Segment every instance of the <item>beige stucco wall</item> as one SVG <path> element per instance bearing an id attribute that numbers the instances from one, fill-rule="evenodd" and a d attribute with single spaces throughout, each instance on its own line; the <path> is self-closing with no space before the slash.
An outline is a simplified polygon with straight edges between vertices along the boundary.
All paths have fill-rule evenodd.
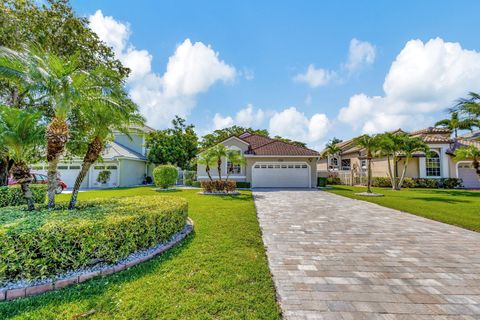
<path id="1" fill-rule="evenodd" d="M 317 171 L 327 171 L 328 169 L 328 162 L 327 158 L 323 158 L 325 159 L 320 159 L 317 163 Z"/>

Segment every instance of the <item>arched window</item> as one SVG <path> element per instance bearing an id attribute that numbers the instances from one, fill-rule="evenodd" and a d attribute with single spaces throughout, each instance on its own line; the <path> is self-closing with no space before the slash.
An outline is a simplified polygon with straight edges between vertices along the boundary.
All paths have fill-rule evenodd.
<path id="1" fill-rule="evenodd" d="M 441 175 L 440 172 L 440 158 L 438 153 L 434 151 L 429 151 L 431 152 L 427 155 L 426 162 L 426 176 L 429 177 L 438 177 Z"/>

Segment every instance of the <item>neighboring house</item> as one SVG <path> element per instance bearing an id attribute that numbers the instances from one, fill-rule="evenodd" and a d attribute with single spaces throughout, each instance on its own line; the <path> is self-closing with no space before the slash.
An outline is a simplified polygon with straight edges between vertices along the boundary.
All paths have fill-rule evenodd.
<path id="1" fill-rule="evenodd" d="M 454 152 L 458 147 L 470 144 L 480 145 L 476 138 L 480 132 L 475 132 L 455 139 L 451 137 L 451 131 L 446 128 L 436 128 L 431 127 L 419 130 L 409 133 L 413 137 L 421 137 L 425 143 L 429 146 L 431 152 L 428 157 L 423 153 L 419 152 L 409 161 L 406 176 L 413 178 L 461 178 L 465 188 L 480 188 L 480 181 L 472 165 L 472 161 L 455 161 Z M 353 144 L 353 139 L 336 144 L 342 151 L 336 156 L 329 156 L 320 160 L 317 166 L 319 176 L 326 176 L 331 172 L 343 173 L 347 176 L 351 175 L 353 169 L 353 175 L 364 175 L 366 170 L 367 164 L 365 150 L 358 147 Z M 386 157 L 381 157 L 372 159 L 372 176 L 380 177 L 384 177 L 388 176 L 388 166 Z M 400 168 L 403 167 L 404 158 L 400 158 Z M 394 132 L 400 132 L 400 129 Z"/>
<path id="2" fill-rule="evenodd" d="M 152 176 L 153 165 L 147 163 L 144 134 L 154 130 L 152 128 L 135 126 L 131 128 L 129 133 L 130 137 L 122 133 L 118 132 L 114 134 L 114 141 L 107 145 L 101 156 L 102 161 L 97 161 L 90 169 L 81 186 L 82 189 L 91 188 L 104 188 L 132 186 L 142 184 L 146 176 Z M 81 168 L 83 158 L 75 158 L 70 160 L 62 159 L 58 166 L 60 177 L 67 185 L 70 190 L 73 186 L 77 176 Z M 110 179 L 104 184 L 97 181 L 98 176 L 101 171 L 110 171 Z M 32 166 L 32 171 L 43 174 L 47 174 L 47 164 L 38 164 Z"/>
<path id="3" fill-rule="evenodd" d="M 250 182 L 253 188 L 270 187 L 312 188 L 316 187 L 317 179 L 316 165 L 320 154 L 316 151 L 259 135 L 244 133 L 242 135 L 230 137 L 220 143 L 232 150 L 238 150 L 245 158 L 245 165 L 239 165 L 234 167 L 234 172 L 230 173 L 229 179 L 240 181 Z M 204 165 L 197 165 L 197 175 L 199 180 L 206 180 L 208 177 Z M 223 158 L 222 165 L 222 178 L 225 178 L 227 170 L 230 165 Z M 218 172 L 214 165 L 210 172 L 213 179 L 218 179 Z"/>

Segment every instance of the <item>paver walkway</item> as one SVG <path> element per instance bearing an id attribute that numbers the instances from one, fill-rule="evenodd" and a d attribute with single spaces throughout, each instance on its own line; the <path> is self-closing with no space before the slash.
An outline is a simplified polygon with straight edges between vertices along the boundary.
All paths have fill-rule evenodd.
<path id="1" fill-rule="evenodd" d="M 480 319 L 480 234 L 365 202 L 359 201 L 320 191 L 290 191 L 258 190 L 253 193 L 270 266 L 284 318 L 291 319 Z"/>

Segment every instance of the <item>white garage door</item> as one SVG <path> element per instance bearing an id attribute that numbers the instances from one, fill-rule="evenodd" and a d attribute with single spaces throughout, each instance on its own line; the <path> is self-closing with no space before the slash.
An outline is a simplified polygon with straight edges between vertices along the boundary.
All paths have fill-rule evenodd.
<path id="1" fill-rule="evenodd" d="M 106 188 L 117 187 L 118 185 L 117 179 L 118 167 L 116 164 L 110 164 L 106 163 L 108 164 L 102 164 L 96 165 L 93 167 L 92 176 L 92 186 L 95 188 Z M 104 181 L 105 183 L 98 181 L 98 177 L 101 172 L 103 172 L 104 171 L 109 171 L 110 173 L 110 177 Z"/>
<path id="2" fill-rule="evenodd" d="M 310 188 L 310 167 L 304 162 L 293 162 L 289 163 L 283 162 L 256 162 L 252 169 L 252 187 L 256 188 L 285 187 L 290 187 L 294 188 L 299 187 L 306 188 Z"/>
<path id="3" fill-rule="evenodd" d="M 458 176 L 463 182 L 463 186 L 466 188 L 480 188 L 480 179 L 476 172 L 476 171 L 471 163 L 459 163 L 458 166 Z"/>
<path id="4" fill-rule="evenodd" d="M 57 168 L 60 179 L 66 184 L 68 189 L 72 189 L 79 173 L 81 168 L 81 164 L 76 164 L 60 163 Z M 47 175 L 47 169 L 48 169 L 47 165 L 32 166 L 32 172 Z M 88 187 L 88 178 L 86 177 L 82 183 L 81 188 L 84 188 Z"/>

